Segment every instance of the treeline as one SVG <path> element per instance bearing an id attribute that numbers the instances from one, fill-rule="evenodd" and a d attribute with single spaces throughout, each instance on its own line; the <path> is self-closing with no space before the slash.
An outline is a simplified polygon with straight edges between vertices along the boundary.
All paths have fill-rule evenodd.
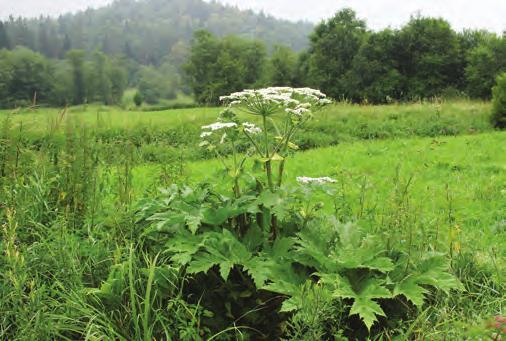
<path id="1" fill-rule="evenodd" d="M 109 56 L 100 51 L 88 53 L 83 50 L 69 50 L 62 59 L 49 59 L 44 56 L 25 47 L 17 47 L 12 50 L 0 49 L 0 108 L 8 108 L 41 104 L 54 106 L 75 105 L 86 103 L 99 102 L 108 105 L 117 105 L 122 104 L 123 94 L 128 86 L 137 88 L 142 101 L 151 104 L 157 104 L 160 100 L 176 98 L 179 92 L 190 94 L 189 88 L 183 83 L 180 66 L 185 60 L 178 60 L 171 55 L 167 56 L 159 67 L 139 65 L 122 55 L 114 56 Z"/>
<path id="2" fill-rule="evenodd" d="M 18 47 L 13 50 L 0 49 L 0 107 L 10 107 L 36 105 L 40 103 L 58 106 L 98 101 L 109 105 L 119 103 L 128 82 L 128 76 L 125 65 L 126 61 L 119 58 L 112 58 L 98 51 L 88 56 L 81 50 L 71 50 L 67 52 L 63 60 L 50 60 L 38 53 L 24 47 Z"/>
<path id="3" fill-rule="evenodd" d="M 368 30 L 365 21 L 359 19 L 353 10 L 346 9 L 339 12 L 332 18 L 319 24 L 311 36 L 310 48 L 298 54 L 286 47 L 276 46 L 269 59 L 264 45 L 257 41 L 246 41 L 231 37 L 219 38 L 207 32 L 197 32 L 192 42 L 189 61 L 185 68 L 192 88 L 198 101 L 215 103 L 220 96 L 244 88 L 270 85 L 312 86 L 321 90 L 336 99 L 356 102 L 385 103 L 396 100 L 405 101 L 429 98 L 436 96 L 468 96 L 474 98 L 490 99 L 496 76 L 506 69 L 506 34 L 501 36 L 485 31 L 471 31 L 455 32 L 448 22 L 442 19 L 419 17 L 414 17 L 400 30 L 387 29 L 377 32 Z"/>
<path id="4" fill-rule="evenodd" d="M 248 88 L 258 88 L 268 86 L 309 86 L 320 89 L 336 100 L 345 100 L 357 103 L 388 103 L 392 101 L 409 101 L 440 96 L 450 97 L 465 96 L 489 100 L 496 77 L 506 70 L 506 36 L 484 31 L 454 31 L 446 20 L 433 18 L 414 17 L 401 29 L 387 29 L 377 32 L 369 30 L 364 22 L 349 8 L 337 13 L 334 17 L 319 24 L 311 35 L 309 47 L 299 53 L 287 45 L 268 45 L 265 41 L 248 39 L 237 36 L 220 36 L 205 30 L 196 30 L 190 43 L 179 41 L 154 63 L 142 65 L 126 53 L 108 54 L 99 49 L 92 51 L 70 49 L 58 58 L 49 58 L 43 54 L 24 47 L 13 47 L 5 26 L 0 26 L 0 46 L 8 46 L 12 50 L 0 49 L 0 108 L 41 103 L 57 106 L 95 102 L 99 101 L 106 104 L 119 104 L 126 87 L 137 88 L 136 103 L 157 104 L 160 100 L 177 98 L 178 93 L 194 94 L 196 101 L 202 104 L 217 104 L 220 96 Z M 145 3 L 154 4 L 157 0 L 150 0 Z"/>
<path id="5" fill-rule="evenodd" d="M 298 51 L 307 47 L 308 41 L 307 37 L 313 28 L 312 24 L 300 22 L 296 23 L 278 19 L 262 14 L 223 5 L 215 1 L 207 2 L 200 0 L 117 0 L 110 5 L 97 9 L 91 9 L 74 14 L 63 15 L 55 19 L 46 17 L 34 19 L 17 18 L 11 17 L 0 24 L 0 48 L 13 48 L 17 46 L 25 46 L 50 58 L 62 59 L 70 49 L 82 49 L 88 52 L 99 50 L 109 55 L 122 54 L 139 64 L 159 66 L 177 44 L 187 43 L 191 40 L 193 32 L 198 29 L 206 29 L 220 36 L 235 34 L 243 38 L 256 38 L 265 42 L 269 46 L 279 43 L 285 44 Z"/>

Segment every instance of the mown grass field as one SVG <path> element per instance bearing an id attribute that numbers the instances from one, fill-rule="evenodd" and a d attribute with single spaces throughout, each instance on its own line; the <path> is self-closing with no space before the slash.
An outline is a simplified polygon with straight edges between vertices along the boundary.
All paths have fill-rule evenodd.
<path id="1" fill-rule="evenodd" d="M 164 252 L 154 253 L 149 248 L 153 241 L 144 241 L 145 223 L 139 217 L 144 202 L 157 198 L 159 190 L 175 184 L 187 184 L 194 189 L 204 181 L 226 197 L 233 184 L 220 173 L 220 162 L 198 147 L 201 126 L 215 121 L 219 108 L 180 109 L 156 112 L 138 112 L 104 107 L 71 107 L 62 118 L 58 109 L 40 109 L 36 111 L 0 112 L 2 122 L 0 152 L 0 217 L 2 222 L 0 304 L 0 339 L 18 340 L 47 339 L 132 339 L 154 335 L 184 340 L 212 337 L 225 340 L 241 336 L 232 329 L 222 333 L 205 329 L 200 323 L 208 317 L 182 295 L 184 284 L 171 289 L 158 276 L 166 260 Z M 296 140 L 302 150 L 295 152 L 286 165 L 286 184 L 296 186 L 296 176 L 331 177 L 338 181 L 331 185 L 331 196 L 316 194 L 307 201 L 312 204 L 323 201 L 322 211 L 344 222 L 350 221 L 398 249 L 420 259 L 428 252 L 442 252 L 449 259 L 450 270 L 463 284 L 464 290 L 449 294 L 433 293 L 421 309 L 401 320 L 383 321 L 375 331 L 377 339 L 484 339 L 494 335 L 488 324 L 494 316 L 505 316 L 506 305 L 506 133 L 493 130 L 489 122 L 490 103 L 461 101 L 380 106 L 334 105 L 318 113 Z M 258 118 L 240 113 L 240 119 L 258 122 Z M 354 335 L 352 329 L 342 329 L 346 336 Z M 169 290 L 169 298 L 156 296 Z M 249 160 L 245 169 L 253 168 Z M 331 315 L 325 323 L 332 323 Z"/>

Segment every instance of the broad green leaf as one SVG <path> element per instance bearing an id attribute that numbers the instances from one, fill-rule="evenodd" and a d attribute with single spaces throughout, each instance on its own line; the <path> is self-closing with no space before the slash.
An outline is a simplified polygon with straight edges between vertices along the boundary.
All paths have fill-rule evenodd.
<path id="1" fill-rule="evenodd" d="M 272 260 L 268 259 L 264 259 L 260 257 L 254 257 L 245 264 L 243 264 L 244 269 L 247 271 L 254 281 L 255 285 L 258 289 L 263 288 L 267 280 L 271 278 L 271 274 Z"/>
<path id="2" fill-rule="evenodd" d="M 448 261 L 444 255 L 440 254 L 432 254 L 425 258 L 421 263 L 418 268 L 420 272 L 416 279 L 417 284 L 423 284 L 432 286 L 448 294 L 451 289 L 463 290 L 463 285 L 457 278 L 449 273 L 449 266 Z"/>
<path id="3" fill-rule="evenodd" d="M 376 315 L 381 316 L 385 316 L 385 314 L 379 305 L 374 299 L 387 298 L 391 298 L 392 296 L 389 290 L 383 286 L 383 282 L 381 280 L 373 278 L 368 278 L 364 283 L 360 283 L 360 290 L 353 290 L 353 296 L 354 302 L 350 311 L 350 315 L 358 314 L 369 330 L 373 324 L 377 321 Z M 338 297 L 345 297 L 338 290 L 332 294 Z M 352 295 L 348 291 L 347 294 Z"/>
<path id="4" fill-rule="evenodd" d="M 332 296 L 336 298 L 354 298 L 356 295 L 349 281 L 346 277 L 343 277 L 337 273 L 333 273 L 331 274 L 320 274 L 321 282 L 328 286 L 332 292 Z"/>
<path id="5" fill-rule="evenodd" d="M 359 315 L 359 316 L 366 326 L 369 331 L 372 326 L 377 320 L 376 315 L 381 316 L 386 316 L 384 312 L 379 305 L 379 304 L 372 300 L 367 298 L 356 298 L 352 306 L 350 311 L 350 315 L 355 315 L 355 314 Z"/>
<path id="6" fill-rule="evenodd" d="M 204 257 L 192 261 L 188 267 L 187 272 L 191 274 L 197 274 L 201 272 L 207 273 L 215 264 L 216 266 L 216 260 L 215 260 L 208 258 L 204 258 Z"/>
<path id="7" fill-rule="evenodd" d="M 186 218 L 186 222 L 191 233 L 195 235 L 199 228 L 201 224 L 202 216 L 187 216 Z"/>
<path id="8" fill-rule="evenodd" d="M 419 308 L 423 307 L 424 300 L 424 296 L 427 292 L 427 290 L 417 284 L 417 278 L 413 276 L 410 276 L 395 286 L 393 294 L 395 296 L 401 295 L 405 296 L 405 297 Z"/>
<path id="9" fill-rule="evenodd" d="M 228 279 L 229 274 L 234 265 L 234 263 L 226 261 L 222 261 L 224 262 L 220 262 L 219 266 L 220 268 L 220 275 L 222 276 L 223 280 L 227 281 Z"/>

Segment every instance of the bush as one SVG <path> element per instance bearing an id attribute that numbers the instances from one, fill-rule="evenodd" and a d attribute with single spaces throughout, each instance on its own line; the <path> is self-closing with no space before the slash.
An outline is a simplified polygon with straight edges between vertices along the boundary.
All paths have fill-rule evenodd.
<path id="1" fill-rule="evenodd" d="M 140 107 L 142 104 L 144 100 L 144 98 L 141 93 L 137 91 L 134 96 L 133 98 L 134 104 L 138 107 Z"/>
<path id="2" fill-rule="evenodd" d="M 493 105 L 492 118 L 491 116 L 492 124 L 496 127 L 502 129 L 506 128 L 506 72 L 497 77 L 497 85 L 492 89 L 493 95 L 493 99 L 492 101 Z"/>

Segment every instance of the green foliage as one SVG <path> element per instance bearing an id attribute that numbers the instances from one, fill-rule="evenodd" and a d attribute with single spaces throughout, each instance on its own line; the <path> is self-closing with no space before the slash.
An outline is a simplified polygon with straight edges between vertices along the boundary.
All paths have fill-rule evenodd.
<path id="1" fill-rule="evenodd" d="M 86 84 L 84 66 L 84 59 L 85 55 L 84 51 L 78 50 L 72 50 L 66 53 L 66 58 L 69 62 L 72 69 L 72 75 L 73 93 L 72 104 L 80 104 L 85 103 L 86 99 Z"/>
<path id="2" fill-rule="evenodd" d="M 0 50 L 0 106 L 7 106 L 12 107 L 21 105 L 34 105 L 40 102 L 48 101 L 51 97 L 51 76 L 48 61 L 41 55 L 23 47 L 19 47 L 12 51 Z"/>
<path id="3" fill-rule="evenodd" d="M 399 64 L 399 70 L 402 75 L 407 78 L 408 85 L 404 92 L 405 98 L 428 98 L 440 95 L 445 88 L 459 85 L 463 76 L 463 70 L 459 61 L 459 43 L 455 32 L 447 21 L 439 19 L 415 17 L 399 32 L 399 49 L 396 60 Z"/>
<path id="4" fill-rule="evenodd" d="M 0 73 L 2 77 L 0 81 L 0 107 L 12 108 L 18 106 L 29 105 L 52 104 L 62 106 L 70 104 L 80 104 L 91 101 L 98 101 L 109 105 L 119 103 L 127 84 L 126 68 L 121 60 L 110 58 L 98 51 L 94 54 L 91 61 L 86 61 L 84 51 L 76 50 L 69 51 L 66 60 L 49 61 L 45 57 L 26 48 L 19 47 L 11 51 L 5 50 L 0 50 Z"/>
<path id="5" fill-rule="evenodd" d="M 353 64 L 349 79 L 351 90 L 349 94 L 350 98 L 355 101 L 375 103 L 387 103 L 393 100 L 402 98 L 404 89 L 406 82 L 405 75 L 401 74 L 397 57 L 399 47 L 398 40 L 398 33 L 390 30 L 370 33 L 367 39 L 363 44 L 353 60 Z"/>
<path id="6" fill-rule="evenodd" d="M 307 37 L 313 28 L 312 24 L 305 22 L 296 23 L 249 11 L 242 10 L 216 2 L 210 2 L 199 0 L 172 0 L 168 1 L 152 0 L 140 1 L 125 0 L 120 3 L 114 3 L 109 6 L 54 18 L 43 17 L 32 19 L 12 18 L 1 23 L 11 41 L 9 46 L 23 45 L 53 58 L 63 56 L 70 48 L 81 49 L 92 52 L 98 49 L 109 55 L 125 54 L 129 58 L 142 65 L 160 65 L 180 42 L 189 43 L 194 30 L 206 29 L 221 37 L 232 34 L 238 34 L 243 38 L 254 36 L 263 41 L 270 47 L 276 44 L 284 44 L 295 50 L 300 50 L 306 47 L 308 43 Z"/>
<path id="7" fill-rule="evenodd" d="M 196 31 L 193 38 L 188 62 L 184 67 L 191 88 L 198 103 L 207 104 L 218 104 L 220 96 L 248 88 L 255 88 L 261 83 L 264 72 L 266 53 L 265 45 L 258 41 L 250 41 L 231 36 L 221 39 L 206 31 Z"/>
<path id="8" fill-rule="evenodd" d="M 309 51 L 310 55 L 308 75 L 310 84 L 316 86 L 333 98 L 337 99 L 350 98 L 351 96 L 347 82 L 347 74 L 352 65 L 354 58 L 366 37 L 366 25 L 364 21 L 357 18 L 355 12 L 350 9 L 345 9 L 336 13 L 334 17 L 321 23 L 315 30 L 311 37 L 311 43 Z"/>
<path id="9" fill-rule="evenodd" d="M 275 86 L 291 86 L 296 85 L 294 77 L 296 76 L 297 66 L 297 55 L 294 51 L 287 47 L 282 45 L 276 45 L 272 53 L 270 58 L 269 73 L 269 81 L 270 85 Z"/>
<path id="10" fill-rule="evenodd" d="M 158 70 L 152 67 L 144 66 L 139 71 L 139 80 L 138 84 L 139 92 L 142 96 L 145 102 L 149 104 L 156 104 L 162 99 L 172 99 L 176 97 L 177 83 L 175 72 L 166 65 L 164 69 Z"/>
<path id="11" fill-rule="evenodd" d="M 497 77 L 497 85 L 493 88 L 492 93 L 493 91 L 493 97 L 492 101 L 493 105 L 492 122 L 496 127 L 502 129 L 506 128 L 506 72 Z"/>
<path id="12" fill-rule="evenodd" d="M 136 91 L 134 96 L 133 98 L 134 104 L 137 106 L 135 107 L 140 107 L 144 101 L 144 98 L 142 94 L 138 91 Z"/>
<path id="13" fill-rule="evenodd" d="M 483 38 L 480 44 L 470 51 L 468 55 L 468 64 L 466 68 L 466 73 L 468 92 L 471 96 L 486 99 L 491 99 L 491 90 L 495 83 L 495 78 L 502 72 L 506 71 L 506 36 L 498 37 L 494 35 L 488 35 Z"/>

